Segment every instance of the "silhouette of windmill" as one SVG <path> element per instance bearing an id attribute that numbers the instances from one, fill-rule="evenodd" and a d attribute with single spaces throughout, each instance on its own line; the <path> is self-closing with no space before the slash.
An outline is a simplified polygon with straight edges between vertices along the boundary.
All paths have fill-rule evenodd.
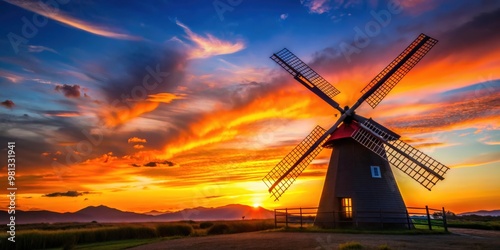
<path id="1" fill-rule="evenodd" d="M 407 226 L 406 208 L 389 164 L 405 173 L 429 190 L 440 180 L 449 168 L 399 139 L 399 135 L 371 119 L 356 114 L 355 110 L 365 101 L 374 109 L 394 87 L 427 53 L 438 41 L 421 33 L 415 40 L 362 90 L 362 96 L 354 105 L 341 108 L 333 97 L 340 93 L 338 90 L 286 48 L 272 55 L 271 59 L 275 61 L 303 85 L 340 112 L 340 116 L 331 128 L 326 130 L 318 126 L 263 178 L 272 196 L 277 201 L 324 147 L 333 148 L 315 221 L 315 225 L 323 227 L 335 227 L 355 224 L 359 227 L 368 227 L 382 223 L 396 227 Z M 382 211 L 392 212 L 381 217 L 373 218 L 373 213 Z"/>

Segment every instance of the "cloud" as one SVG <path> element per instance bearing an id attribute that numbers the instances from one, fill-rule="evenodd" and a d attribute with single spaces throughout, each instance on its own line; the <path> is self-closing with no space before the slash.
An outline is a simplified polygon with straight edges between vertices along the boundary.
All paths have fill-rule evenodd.
<path id="1" fill-rule="evenodd" d="M 209 195 L 211 196 L 206 196 L 203 198 L 210 199 L 219 198 L 223 196 L 219 195 Z"/>
<path id="2" fill-rule="evenodd" d="M 168 161 L 164 160 L 166 161 L 155 161 L 149 162 L 143 165 L 143 166 L 148 167 L 167 166 L 171 167 L 176 165 L 174 164 L 176 163 L 170 162 L 172 161 Z"/>
<path id="3" fill-rule="evenodd" d="M 28 45 L 28 50 L 29 52 L 38 53 L 45 51 L 53 52 L 54 53 L 58 54 L 58 52 L 53 49 L 43 46 L 32 45 Z"/>
<path id="4" fill-rule="evenodd" d="M 300 0 L 301 4 L 308 8 L 310 13 L 318 14 L 322 14 L 328 12 L 331 8 L 329 4 L 329 0 Z"/>
<path id="5" fill-rule="evenodd" d="M 101 116 L 104 120 L 107 126 L 112 127 L 118 126 L 123 124 L 144 114 L 154 111 L 160 104 L 156 102 L 147 102 L 141 101 L 135 103 L 125 102 L 118 109 L 114 107 L 110 106 L 104 107 L 101 111 Z"/>
<path id="6" fill-rule="evenodd" d="M 411 0 L 409 1 L 398 1 L 398 2 L 405 11 L 408 12 L 413 15 L 418 15 L 427 11 L 431 10 L 435 8 L 437 4 L 435 1 L 429 0 Z"/>
<path id="7" fill-rule="evenodd" d="M 463 129 L 468 128 L 476 128 L 477 130 L 490 129 L 496 129 L 500 126 L 500 122 L 494 118 L 500 116 L 500 80 L 487 83 L 492 91 L 478 92 L 485 83 L 481 83 L 461 88 L 448 91 L 428 97 L 417 104 L 408 104 L 400 110 L 406 110 L 406 112 L 390 118 L 387 123 L 391 127 L 411 133 L 425 133 L 435 131 L 446 131 Z M 429 107 L 420 111 L 418 108 L 416 113 L 412 112 L 413 106 L 419 106 L 422 105 Z"/>
<path id="8" fill-rule="evenodd" d="M 60 85 L 56 85 L 55 90 L 58 91 L 62 92 L 64 95 L 65 96 L 69 98 L 76 98 L 80 97 L 80 86 L 76 84 L 74 85 L 70 85 L 66 84 Z"/>
<path id="9" fill-rule="evenodd" d="M 133 36 L 115 31 L 108 27 L 104 27 L 99 25 L 92 24 L 79 19 L 77 19 L 66 14 L 60 9 L 49 6 L 39 1 L 32 1 L 10 0 L 5 1 L 9 3 L 38 14 L 59 22 L 68 26 L 91 33 L 100 36 L 118 39 L 131 40 L 140 40 L 140 37 Z"/>
<path id="10" fill-rule="evenodd" d="M 468 22 L 452 27 L 442 27 L 429 34 L 436 38 L 440 41 L 403 79 L 389 94 L 381 104 L 387 103 L 387 100 L 400 94 L 413 92 L 412 96 L 435 93 L 453 88 L 468 86 L 485 78 L 496 79 L 500 76 L 495 69 L 497 59 L 500 55 L 500 50 L 492 50 L 500 41 L 500 33 L 490 31 L 496 30 L 500 19 L 500 8 L 489 12 L 479 14 Z M 352 62 L 346 64 L 347 60 L 339 46 L 341 43 L 321 50 L 313 54 L 313 58 L 309 65 L 321 74 L 327 72 L 323 76 L 328 80 L 332 78 L 337 79 L 331 83 L 339 82 L 343 84 L 336 85 L 342 93 L 334 98 L 342 105 L 350 105 L 358 99 L 360 90 L 389 63 L 421 32 L 422 28 L 413 28 L 410 32 L 402 32 L 401 37 L 394 41 L 390 38 L 375 37 L 369 45 L 357 52 L 347 56 Z M 354 33 L 344 42 L 354 46 Z M 443 72 L 460 72 L 456 74 L 443 74 Z M 439 23 L 441 20 L 430 20 L 434 22 Z M 475 39 L 479 36 L 483 39 Z M 334 68 L 334 73 L 330 70 Z"/>
<path id="11" fill-rule="evenodd" d="M 272 123 L 277 120 L 284 119 L 296 120 L 318 115 L 320 108 L 312 109 L 306 112 L 307 105 L 313 105 L 311 100 L 317 97 L 303 94 L 307 90 L 298 85 L 288 85 L 293 79 L 284 83 L 282 78 L 278 78 L 269 83 L 260 83 L 254 82 L 228 86 L 219 88 L 210 88 L 197 90 L 210 100 L 215 100 L 212 108 L 200 114 L 194 114 L 184 117 L 179 116 L 172 119 L 176 121 L 175 130 L 168 138 L 164 149 L 166 158 L 181 152 L 212 144 L 219 144 L 234 140 L 236 137 L 243 138 L 251 138 L 262 131 L 260 126 Z M 297 98 L 300 94 L 305 97 Z"/>
<path id="12" fill-rule="evenodd" d="M 136 137 L 133 137 L 128 139 L 128 143 L 146 143 L 147 141 L 148 140 Z"/>
<path id="13" fill-rule="evenodd" d="M 500 163 L 500 159 L 498 157 L 496 153 L 484 153 L 475 158 L 466 161 L 459 164 L 454 165 L 450 166 L 453 168 L 474 167 L 478 167 L 490 164 Z"/>
<path id="14" fill-rule="evenodd" d="M 500 140 L 498 139 L 493 138 L 490 136 L 486 136 L 488 137 L 484 137 L 479 140 L 482 144 L 483 143 L 487 145 L 490 145 L 495 146 L 500 145 Z"/>
<path id="15" fill-rule="evenodd" d="M 287 19 L 289 15 L 286 13 L 285 14 L 281 14 L 280 17 L 281 20 L 286 20 Z"/>
<path id="16" fill-rule="evenodd" d="M 90 194 L 90 192 L 84 192 L 72 191 L 68 191 L 66 192 L 56 192 L 43 195 L 43 197 L 76 197 L 81 196 L 86 194 Z"/>
<path id="17" fill-rule="evenodd" d="M 23 77 L 6 71 L 0 70 L 0 77 L 2 77 L 12 82 L 13 83 L 17 83 L 25 78 Z"/>
<path id="18" fill-rule="evenodd" d="M 238 41 L 233 43 L 226 41 L 221 40 L 210 34 L 206 34 L 206 38 L 195 33 L 187 26 L 180 22 L 181 21 L 176 20 L 176 24 L 184 29 L 188 39 L 193 42 L 197 45 L 197 47 L 193 47 L 189 53 L 190 58 L 205 58 L 215 56 L 217 55 L 230 54 L 237 52 L 245 48 L 245 44 L 241 41 Z"/>
<path id="19" fill-rule="evenodd" d="M 15 105 L 13 101 L 11 100 L 6 100 L 2 102 L 1 101 L 0 105 L 4 106 L 6 108 L 12 109 Z"/>
<path id="20" fill-rule="evenodd" d="M 184 99 L 186 95 L 182 94 L 163 93 L 159 93 L 157 94 L 153 94 L 148 96 L 147 100 L 153 102 L 166 103 L 170 103 L 174 100 L 180 99 Z"/>
<path id="21" fill-rule="evenodd" d="M 157 165 L 157 163 L 155 162 L 150 162 L 145 164 L 142 166 L 149 167 L 156 167 Z"/>
<path id="22" fill-rule="evenodd" d="M 143 149 L 144 147 L 144 145 L 137 144 L 133 146 L 133 148 L 138 149 Z"/>
<path id="23" fill-rule="evenodd" d="M 443 52 L 435 56 L 447 56 L 458 51 L 460 56 L 465 54 L 475 59 L 479 56 L 482 56 L 475 53 L 481 53 L 489 54 L 492 50 L 500 41 L 500 34 L 491 31 L 497 29 L 500 22 L 500 8 L 492 10 L 479 14 L 467 22 L 454 29 L 449 30 L 440 36 L 440 45 L 443 49 L 439 50 Z M 481 37 L 481 39 L 477 39 L 477 37 Z"/>
<path id="24" fill-rule="evenodd" d="M 80 112 L 76 111 L 58 111 L 53 110 L 55 111 L 46 111 L 45 110 L 44 115 L 48 116 L 65 117 L 76 117 L 81 115 Z"/>
<path id="25" fill-rule="evenodd" d="M 98 115 L 105 123 L 108 127 L 113 127 L 121 125 L 133 119 L 157 109 L 162 103 L 166 103 L 176 99 L 182 99 L 183 95 L 171 94 L 183 82 L 187 63 L 187 56 L 185 52 L 172 46 L 158 47 L 154 47 L 150 45 L 143 45 L 137 46 L 135 45 L 125 54 L 113 59 L 111 63 L 118 63 L 120 67 L 126 70 L 115 75 L 108 75 L 104 73 L 92 76 L 99 80 L 101 89 L 107 103 L 100 108 Z"/>

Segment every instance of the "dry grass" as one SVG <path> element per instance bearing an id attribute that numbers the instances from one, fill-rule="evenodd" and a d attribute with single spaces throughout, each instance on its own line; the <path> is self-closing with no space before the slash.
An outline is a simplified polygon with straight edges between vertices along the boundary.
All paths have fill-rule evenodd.
<path id="1" fill-rule="evenodd" d="M 352 241 L 353 242 L 348 242 L 340 244 L 339 245 L 339 250 L 357 249 L 363 249 L 363 245 L 362 247 L 361 243 Z"/>
<path id="2" fill-rule="evenodd" d="M 274 220 L 247 220 L 245 221 L 232 221 L 200 222 L 189 221 L 157 223 L 159 222 L 143 223 L 111 223 L 107 224 L 95 223 L 71 223 L 22 225 L 16 233 L 16 246 L 20 249 L 35 249 L 58 248 L 71 249 L 78 245 L 134 239 L 156 239 L 164 237 L 185 237 L 189 236 L 193 237 L 211 234 L 219 234 L 249 232 L 269 229 L 274 228 Z M 9 249 L 10 244 L 0 244 L 0 250 Z"/>

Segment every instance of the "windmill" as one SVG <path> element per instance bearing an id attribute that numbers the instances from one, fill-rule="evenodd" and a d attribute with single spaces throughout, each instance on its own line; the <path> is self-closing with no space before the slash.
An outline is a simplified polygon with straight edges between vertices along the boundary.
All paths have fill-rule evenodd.
<path id="1" fill-rule="evenodd" d="M 437 40 L 421 33 L 417 38 L 363 89 L 361 98 L 353 105 L 342 108 L 333 98 L 339 91 L 322 77 L 286 48 L 272 55 L 271 58 L 288 72 L 299 82 L 337 110 L 342 114 L 329 130 L 318 126 L 271 170 L 263 179 L 272 197 L 277 201 L 324 147 L 333 148 L 315 221 L 315 225 L 323 227 L 335 227 L 356 224 L 359 228 L 382 223 L 395 227 L 408 225 L 405 205 L 394 178 L 390 165 L 400 170 L 429 190 L 440 180 L 449 168 L 401 140 L 399 135 L 371 119 L 360 116 L 354 111 L 365 101 L 374 109 L 399 81 L 418 63 L 437 42 Z M 381 211 L 392 212 L 383 215 L 380 213 L 374 218 L 373 214 Z"/>

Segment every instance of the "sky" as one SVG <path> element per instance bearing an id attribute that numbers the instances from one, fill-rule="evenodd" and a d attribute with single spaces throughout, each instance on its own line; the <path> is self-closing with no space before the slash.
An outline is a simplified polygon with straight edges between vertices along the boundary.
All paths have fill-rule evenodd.
<path id="1" fill-rule="evenodd" d="M 500 209 L 500 32 L 500 1 L 433 1 L 429 0 L 397 1 L 327 0 L 271 1 L 227 0 L 203 1 L 96 1 L 71 0 L 31 1 L 7 0 L 0 2 L 0 153 L 0 189 L 7 190 L 7 142 L 15 142 L 16 164 L 17 209 L 30 210 L 75 211 L 91 205 L 105 205 L 127 211 L 145 212 L 150 210 L 169 211 L 195 207 L 215 207 L 235 203 L 273 208 L 317 206 L 332 149 L 324 149 L 277 203 L 270 197 L 262 178 L 317 125 L 328 129 L 336 120 L 338 112 L 297 82 L 268 57 L 286 47 L 342 92 L 334 98 L 341 106 L 353 104 L 361 95 L 360 91 L 422 32 L 440 41 L 374 110 L 365 103 L 357 110 L 358 114 L 372 118 L 401 135 L 403 140 L 450 167 L 445 179 L 429 191 L 398 170 L 392 169 L 407 206 L 443 207 L 454 212 Z M 0 200 L 0 207 L 8 209 L 7 196 Z"/>

